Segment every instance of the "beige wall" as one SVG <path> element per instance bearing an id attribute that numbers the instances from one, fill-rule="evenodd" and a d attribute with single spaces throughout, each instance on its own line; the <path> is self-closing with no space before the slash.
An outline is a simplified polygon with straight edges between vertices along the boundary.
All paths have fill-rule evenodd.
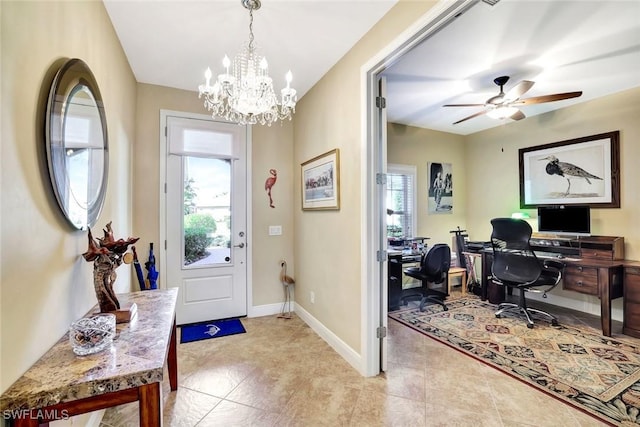
<path id="1" fill-rule="evenodd" d="M 412 165 L 417 167 L 416 195 L 417 199 L 417 231 L 414 236 L 422 236 L 431 238 L 426 242 L 430 246 L 439 243 L 452 244 L 452 234 L 448 232 L 459 227 L 466 230 L 466 175 L 464 141 L 463 136 L 421 128 L 392 123 L 387 125 L 387 159 L 388 163 Z M 428 214 L 428 162 L 452 163 L 453 187 L 453 211 L 449 214 Z"/>
<path id="2" fill-rule="evenodd" d="M 87 248 L 87 234 L 70 228 L 63 219 L 50 189 L 43 140 L 43 111 L 55 70 L 51 66 L 62 58 L 78 57 L 84 60 L 94 73 L 103 97 L 108 127 L 110 164 L 106 203 L 95 227 L 98 237 L 106 223 L 111 220 L 117 238 L 132 235 L 131 188 L 132 145 L 134 138 L 136 83 L 125 56 L 101 2 L 5 2 L 1 3 L 1 131 L 0 206 L 1 290 L 0 389 L 5 390 L 65 333 L 71 322 L 85 314 L 97 302 L 93 286 L 93 266 L 80 256 Z M 131 284 L 127 266 L 118 268 L 117 292 L 128 292 Z"/>
<path id="3" fill-rule="evenodd" d="M 251 249 L 253 260 L 253 306 L 280 303 L 283 298 L 283 289 L 279 281 L 280 259 L 288 260 L 289 274 L 294 273 L 292 208 L 293 198 L 293 123 L 288 121 L 270 126 L 254 126 L 252 131 L 251 182 L 252 198 L 248 204 L 253 219 L 252 226 L 253 232 Z M 134 230 L 141 239 L 138 246 L 147 248 L 150 242 L 159 243 L 160 235 L 159 213 L 160 205 L 159 195 L 160 183 L 160 109 L 200 114 L 207 114 L 201 99 L 193 92 L 146 84 L 138 84 L 138 94 L 135 150 L 133 174 L 134 190 L 133 196 Z M 270 168 L 277 169 L 278 179 L 272 190 L 275 208 L 270 208 L 264 186 Z M 283 232 L 282 236 L 268 236 L 268 225 L 282 225 Z M 163 267 L 159 264 L 161 287 L 176 285 L 164 283 L 162 272 Z"/>
<path id="4" fill-rule="evenodd" d="M 253 131 L 252 160 L 252 186 L 253 192 L 251 213 L 253 218 L 252 225 L 253 242 L 252 252 L 253 274 L 253 306 L 262 306 L 280 302 L 284 299 L 283 287 L 279 280 L 280 260 L 286 260 L 288 276 L 296 278 L 296 261 L 293 250 L 294 228 L 293 220 L 294 204 L 294 183 L 299 177 L 299 171 L 294 167 L 293 154 L 293 122 L 287 121 L 280 124 L 275 124 L 270 127 L 254 126 Z M 275 208 L 270 208 L 265 188 L 265 182 L 272 168 L 277 170 L 277 182 L 271 190 Z M 268 236 L 269 225 L 282 225 L 282 236 Z"/>
<path id="5" fill-rule="evenodd" d="M 592 209 L 592 234 L 602 235 L 625 236 L 625 254 L 628 259 L 640 259 L 640 192 L 637 187 L 640 182 L 640 169 L 637 164 L 640 157 L 640 122 L 640 88 L 623 92 L 523 120 L 466 137 L 467 191 L 467 202 L 470 213 L 467 219 L 470 229 L 479 240 L 488 238 L 491 231 L 489 220 L 495 217 L 508 215 L 519 210 L 519 168 L 518 149 L 612 131 L 620 130 L 621 192 L 621 209 Z M 532 228 L 537 229 L 537 210 L 521 210 L 530 213 Z"/>
<path id="6" fill-rule="evenodd" d="M 408 2 L 401 1 L 395 6 L 299 101 L 294 124 L 294 160 L 296 167 L 307 160 L 335 148 L 340 149 L 341 177 L 341 207 L 339 211 L 301 211 L 301 184 L 296 180 L 294 190 L 294 218 L 295 226 L 294 247 L 296 255 L 296 302 L 334 334 L 356 352 L 361 353 L 361 266 L 360 262 L 361 228 L 361 144 L 362 138 L 361 67 L 436 3 L 427 1 Z M 315 292 L 315 304 L 310 303 L 310 292 Z"/>
<path id="7" fill-rule="evenodd" d="M 151 242 L 160 250 L 160 219 L 159 215 L 160 203 L 160 109 L 201 114 L 206 113 L 201 100 L 197 98 L 197 93 L 153 85 L 138 83 L 137 88 L 137 104 L 136 139 L 134 145 L 133 188 L 133 219 L 134 229 L 140 238 L 137 246 L 146 249 L 140 252 L 145 253 Z M 159 287 L 166 287 L 164 280 L 163 267 L 158 256 L 157 262 L 160 273 L 159 280 Z"/>

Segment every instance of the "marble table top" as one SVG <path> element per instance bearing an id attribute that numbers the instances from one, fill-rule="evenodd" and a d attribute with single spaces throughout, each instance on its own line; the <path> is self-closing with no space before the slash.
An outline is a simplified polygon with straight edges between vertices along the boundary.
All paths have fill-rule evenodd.
<path id="1" fill-rule="evenodd" d="M 67 333 L 22 376 L 4 392 L 0 398 L 0 411 L 22 409 L 42 408 L 51 405 L 136 387 L 155 382 L 161 382 L 174 320 L 178 289 L 174 288 L 167 290 L 150 290 L 117 295 L 122 307 L 132 303 L 137 303 L 137 315 L 128 323 L 117 324 L 115 338 L 110 347 L 103 351 L 85 356 L 78 356 L 73 352 Z M 97 305 L 87 315 L 93 314 L 98 311 Z"/>

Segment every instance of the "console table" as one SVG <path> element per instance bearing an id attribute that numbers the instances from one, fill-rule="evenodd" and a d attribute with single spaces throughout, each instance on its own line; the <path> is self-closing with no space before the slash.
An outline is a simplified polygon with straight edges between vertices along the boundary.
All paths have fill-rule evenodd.
<path id="1" fill-rule="evenodd" d="M 171 390 L 177 390 L 177 363 L 175 310 L 178 291 L 174 289 L 145 291 L 117 295 L 121 304 L 137 303 L 137 315 L 130 322 L 117 325 L 116 336 L 111 347 L 101 352 L 85 356 L 76 356 L 71 347 L 67 333 L 0 397 L 0 411 L 4 414 L 12 414 L 13 425 L 19 427 L 45 425 L 49 422 L 126 403 L 138 401 L 140 426 L 162 426 L 162 392 L 163 368 L 167 362 Z M 97 311 L 96 306 L 90 314 Z"/>

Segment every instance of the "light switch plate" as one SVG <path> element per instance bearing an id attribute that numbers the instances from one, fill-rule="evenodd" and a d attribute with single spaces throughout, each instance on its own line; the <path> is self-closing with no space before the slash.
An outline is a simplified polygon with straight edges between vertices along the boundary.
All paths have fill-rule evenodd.
<path id="1" fill-rule="evenodd" d="M 282 233 L 282 226 L 278 225 L 271 225 L 273 226 L 269 226 L 269 235 L 273 236 L 274 235 L 281 235 Z"/>

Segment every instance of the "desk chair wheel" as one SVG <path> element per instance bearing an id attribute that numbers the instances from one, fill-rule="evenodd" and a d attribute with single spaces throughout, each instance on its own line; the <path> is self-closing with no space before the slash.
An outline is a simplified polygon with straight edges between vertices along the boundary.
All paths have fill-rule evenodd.
<path id="1" fill-rule="evenodd" d="M 556 318 L 552 317 L 551 319 L 551 325 L 554 326 L 559 326 L 559 324 Z M 530 329 L 534 328 L 534 323 L 532 322 L 527 321 L 527 327 Z M 503 317 L 500 311 L 494 314 L 496 318 L 501 318 Z M 551 317 L 552 316 L 548 315 L 549 316 Z"/>
<path id="2" fill-rule="evenodd" d="M 432 296 L 426 296 L 421 299 L 419 307 L 419 309 L 422 313 L 424 311 L 426 303 L 429 302 L 434 303 L 440 305 L 443 309 L 443 311 L 448 311 L 448 308 L 444 302 L 444 301 Z"/>

